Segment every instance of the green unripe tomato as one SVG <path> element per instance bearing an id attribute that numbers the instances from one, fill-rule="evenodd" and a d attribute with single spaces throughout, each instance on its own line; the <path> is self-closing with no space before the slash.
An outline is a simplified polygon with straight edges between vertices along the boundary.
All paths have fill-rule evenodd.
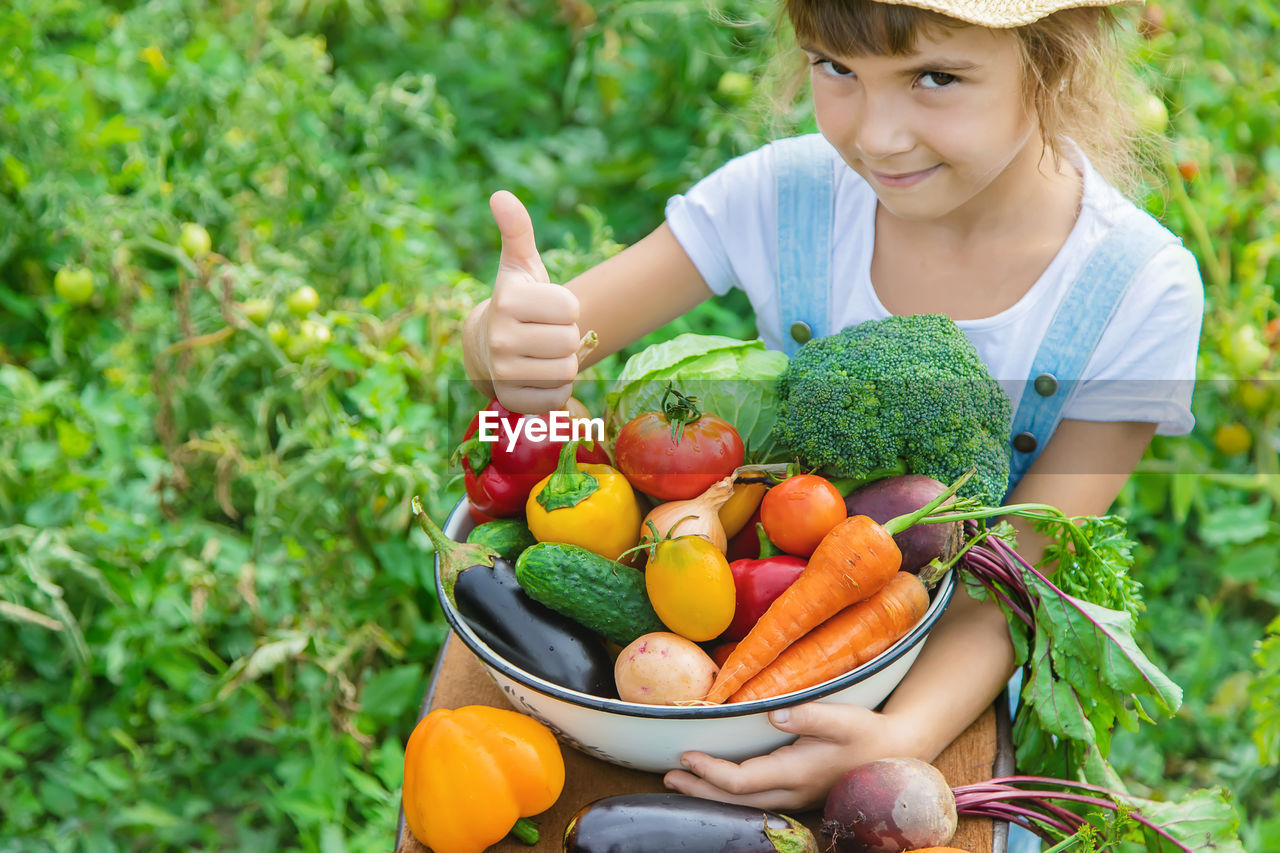
<path id="1" fill-rule="evenodd" d="M 309 285 L 302 285 L 295 290 L 287 297 L 286 302 L 288 308 L 295 316 L 304 317 L 319 307 L 319 297 L 314 288 Z"/>
<path id="2" fill-rule="evenodd" d="M 1140 127 L 1147 132 L 1154 134 L 1163 134 L 1167 129 L 1169 120 L 1168 111 L 1164 101 L 1158 96 L 1154 94 L 1148 94 L 1141 99 L 1136 110 L 1136 118 Z"/>
<path id="3" fill-rule="evenodd" d="M 751 95 L 754 89 L 754 82 L 750 76 L 742 72 L 726 71 L 720 78 L 717 85 L 717 93 L 725 97 L 740 100 L 745 99 Z"/>
<path id="4" fill-rule="evenodd" d="M 1246 324 L 1235 330 L 1230 339 L 1230 349 L 1231 361 L 1241 377 L 1253 377 L 1271 357 L 1270 349 L 1262 339 L 1258 329 L 1252 325 Z"/>
<path id="5" fill-rule="evenodd" d="M 273 305 L 271 300 L 261 297 L 254 297 L 246 300 L 240 305 L 241 310 L 250 321 L 259 326 L 263 325 L 271 315 Z"/>
<path id="6" fill-rule="evenodd" d="M 84 267 L 63 266 L 55 275 L 55 291 L 60 298 L 72 305 L 79 306 L 88 303 L 92 298 L 96 289 L 94 275 L 90 270 Z"/>
<path id="7" fill-rule="evenodd" d="M 266 331 L 272 342 L 278 346 L 284 346 L 290 337 L 289 331 L 285 325 L 278 321 L 270 321 L 266 327 Z"/>
<path id="8" fill-rule="evenodd" d="M 210 252 L 212 248 L 211 238 L 206 229 L 198 223 L 186 223 L 182 225 L 179 241 L 180 248 L 189 256 L 196 259 L 202 258 Z"/>
<path id="9" fill-rule="evenodd" d="M 285 348 L 286 352 L 291 358 L 299 359 L 322 350 L 330 342 L 331 334 L 329 327 L 323 323 L 315 320 L 305 320 L 300 323 L 298 332 L 290 337 Z"/>

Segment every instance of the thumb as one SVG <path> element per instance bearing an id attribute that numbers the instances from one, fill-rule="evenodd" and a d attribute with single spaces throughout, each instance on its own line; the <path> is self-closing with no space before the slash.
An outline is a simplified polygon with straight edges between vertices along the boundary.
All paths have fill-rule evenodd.
<path id="1" fill-rule="evenodd" d="M 520 270 L 538 281 L 549 282 L 549 277 L 538 252 L 535 241 L 532 221 L 525 207 L 515 195 L 502 189 L 490 197 L 490 208 L 501 235 L 500 269 Z"/>
<path id="2" fill-rule="evenodd" d="M 788 733 L 819 738 L 825 740 L 846 740 L 854 729 L 860 729 L 874 712 L 857 706 L 826 702 L 811 702 L 770 712 L 770 722 L 775 728 Z"/>

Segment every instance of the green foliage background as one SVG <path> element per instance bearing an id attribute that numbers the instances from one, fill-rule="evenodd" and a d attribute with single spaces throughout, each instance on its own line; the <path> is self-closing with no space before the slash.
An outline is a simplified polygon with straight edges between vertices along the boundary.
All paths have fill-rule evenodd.
<path id="1" fill-rule="evenodd" d="M 765 0 L 602 2 L 579 0 L 225 0 L 12 0 L 0 19 L 0 850 L 367 850 L 391 845 L 406 741 L 444 631 L 431 589 L 429 546 L 409 529 L 408 498 L 420 493 L 440 519 L 462 494 L 448 445 L 479 401 L 461 379 L 458 324 L 492 279 L 498 241 L 484 201 L 494 188 L 511 188 L 529 203 L 552 273 L 561 279 L 649 231 L 668 196 L 765 138 L 769 127 L 751 91 L 772 38 Z M 1199 255 L 1209 295 L 1194 435 L 1157 443 L 1118 501 L 1142 541 L 1139 562 L 1148 600 L 1143 640 L 1188 692 L 1181 715 L 1115 747 L 1120 770 L 1156 797 L 1217 783 L 1229 787 L 1245 817 L 1245 849 L 1279 849 L 1280 625 L 1263 641 L 1280 605 L 1276 388 L 1280 197 L 1279 15 L 1263 0 L 1172 0 L 1159 6 L 1164 26 L 1140 48 L 1172 116 L 1168 185 L 1149 204 Z M 753 336 L 743 305 L 732 298 L 706 304 L 657 336 L 692 330 Z M 87 304 L 71 304 L 54 286 L 62 268 L 87 268 L 95 285 Z M 192 258 L 178 238 L 190 221 L 208 229 L 214 253 Z M 320 306 L 297 317 L 286 300 L 303 284 L 317 290 Z"/>

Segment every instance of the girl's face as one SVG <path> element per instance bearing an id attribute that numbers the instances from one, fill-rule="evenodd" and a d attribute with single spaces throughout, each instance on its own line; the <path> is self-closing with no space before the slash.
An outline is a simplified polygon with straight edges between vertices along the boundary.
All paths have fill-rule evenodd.
<path id="1" fill-rule="evenodd" d="M 977 201 L 986 211 L 1020 181 L 1024 169 L 1036 169 L 1040 153 L 1037 123 L 1023 95 L 1021 65 L 1014 35 L 969 25 L 954 29 L 933 28 L 918 35 L 913 55 L 840 57 L 825 55 L 821 48 L 807 46 L 818 127 L 847 163 L 870 183 L 884 208 L 904 220 L 933 221 L 952 216 L 967 219 L 978 210 L 969 203 Z"/>

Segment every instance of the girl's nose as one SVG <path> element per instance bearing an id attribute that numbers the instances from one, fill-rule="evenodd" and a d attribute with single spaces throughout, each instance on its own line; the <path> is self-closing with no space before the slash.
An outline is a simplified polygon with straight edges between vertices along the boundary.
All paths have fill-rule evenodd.
<path id="1" fill-rule="evenodd" d="M 914 146 L 913 136 L 905 119 L 890 105 L 868 101 L 857 125 L 854 140 L 855 146 L 860 154 L 870 160 L 883 161 L 910 150 Z"/>

